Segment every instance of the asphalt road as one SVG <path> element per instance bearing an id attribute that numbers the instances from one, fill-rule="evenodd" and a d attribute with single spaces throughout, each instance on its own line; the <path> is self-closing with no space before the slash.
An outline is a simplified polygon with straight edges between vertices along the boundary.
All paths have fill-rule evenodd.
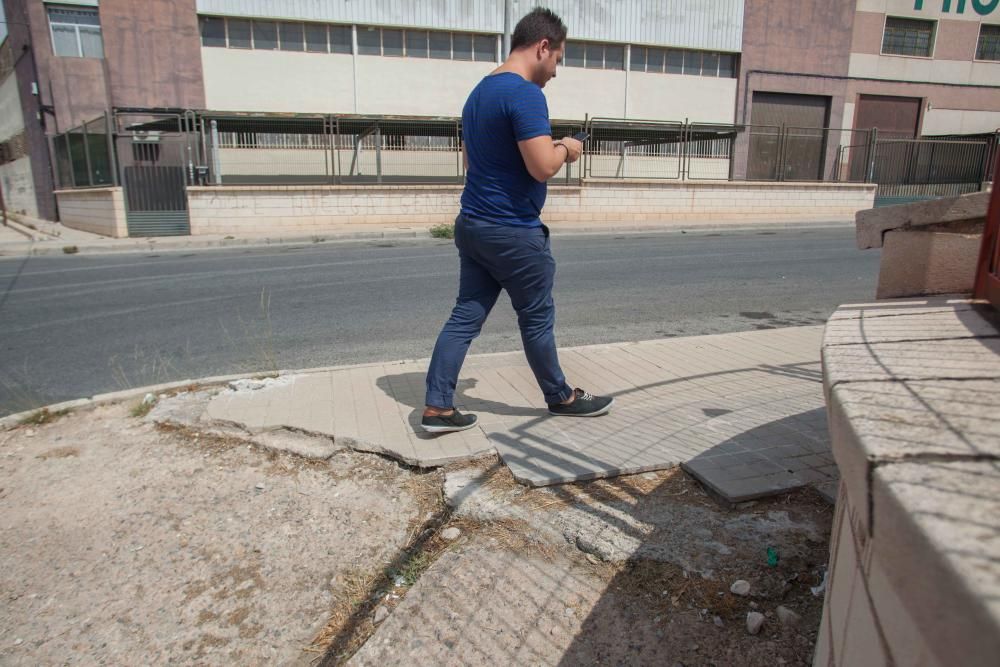
<path id="1" fill-rule="evenodd" d="M 153 254 L 89 255 L 0 259 L 0 415 L 103 392 L 211 375 L 426 357 L 453 303 L 457 285 L 457 253 L 449 240 L 412 240 Z M 556 293 L 558 342 L 565 346 L 823 323 L 838 304 L 873 299 L 879 252 L 856 250 L 852 227 L 772 231 L 556 236 L 552 242 L 558 265 Z M 520 348 L 515 316 L 503 295 L 471 352 L 507 351 Z"/>

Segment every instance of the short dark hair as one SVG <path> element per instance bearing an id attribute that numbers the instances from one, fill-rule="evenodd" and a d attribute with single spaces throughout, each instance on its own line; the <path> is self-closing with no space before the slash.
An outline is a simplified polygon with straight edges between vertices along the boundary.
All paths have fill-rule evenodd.
<path id="1" fill-rule="evenodd" d="M 536 7 L 519 21 L 514 30 L 511 40 L 511 51 L 530 46 L 539 42 L 546 38 L 554 48 L 558 48 L 565 42 L 567 34 L 567 28 L 557 14 L 546 8 Z"/>

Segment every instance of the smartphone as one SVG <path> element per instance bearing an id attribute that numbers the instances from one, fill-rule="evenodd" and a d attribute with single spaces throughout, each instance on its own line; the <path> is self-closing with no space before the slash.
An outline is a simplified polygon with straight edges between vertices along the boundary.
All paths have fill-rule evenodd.
<path id="1" fill-rule="evenodd" d="M 581 142 L 585 142 L 589 137 L 589 133 L 583 131 L 575 134 L 571 137 L 574 139 Z"/>

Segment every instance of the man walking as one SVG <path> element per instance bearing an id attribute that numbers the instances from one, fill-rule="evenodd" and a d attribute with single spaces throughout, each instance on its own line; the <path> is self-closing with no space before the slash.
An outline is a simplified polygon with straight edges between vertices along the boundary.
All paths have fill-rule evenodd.
<path id="1" fill-rule="evenodd" d="M 462 414 L 454 407 L 454 393 L 459 373 L 471 342 L 479 333 L 502 288 L 507 291 L 517 315 L 525 353 L 552 416 L 596 416 L 609 412 L 614 398 L 596 396 L 569 386 L 560 368 L 554 335 L 554 303 L 551 295 L 556 265 L 550 251 L 549 231 L 539 218 L 546 196 L 546 182 L 566 163 L 576 162 L 582 153 L 582 143 L 569 137 L 553 142 L 545 97 L 541 90 L 561 64 L 567 31 L 557 14 L 538 7 L 519 21 L 511 38 L 511 52 L 505 62 L 476 86 L 463 109 L 463 148 L 467 177 L 455 230 L 455 242 L 460 254 L 460 284 L 457 302 L 435 345 L 426 381 L 426 404 L 421 423 L 424 430 L 434 433 L 466 430 L 476 424 L 476 415 Z"/>

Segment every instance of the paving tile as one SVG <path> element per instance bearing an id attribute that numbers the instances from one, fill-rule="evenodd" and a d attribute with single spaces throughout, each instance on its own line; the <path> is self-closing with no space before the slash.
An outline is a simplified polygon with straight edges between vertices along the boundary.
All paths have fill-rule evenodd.
<path id="1" fill-rule="evenodd" d="M 561 349 L 561 360 L 571 384 L 616 396 L 616 408 L 608 415 L 593 419 L 551 418 L 522 352 L 469 356 L 456 393 L 456 406 L 479 414 L 479 427 L 466 432 L 436 437 L 418 431 L 427 361 L 348 367 L 267 381 L 261 389 L 222 392 L 210 404 L 209 416 L 261 427 L 291 426 L 324 433 L 420 465 L 433 465 L 478 455 L 495 448 L 520 481 L 536 486 L 659 469 L 684 463 L 698 477 L 724 494 L 751 495 L 801 486 L 800 470 L 827 480 L 832 461 L 817 454 L 828 451 L 818 351 L 823 327 L 805 327 L 754 332 Z"/>

